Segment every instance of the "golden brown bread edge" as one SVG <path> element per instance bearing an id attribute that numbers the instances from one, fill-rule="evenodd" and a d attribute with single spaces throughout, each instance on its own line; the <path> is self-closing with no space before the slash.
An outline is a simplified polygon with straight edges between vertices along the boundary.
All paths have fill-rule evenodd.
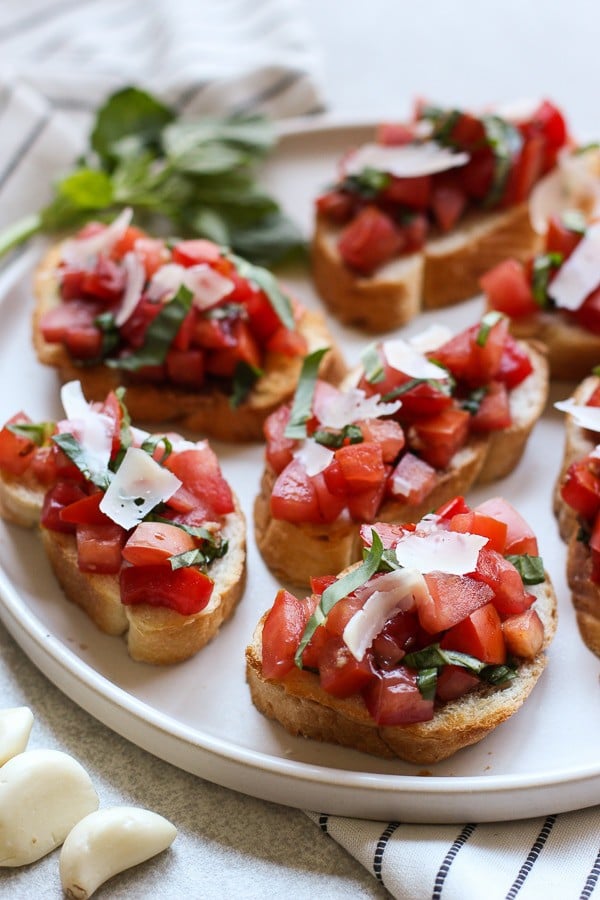
<path id="1" fill-rule="evenodd" d="M 243 593 L 245 582 L 245 519 L 236 498 L 235 511 L 225 516 L 222 535 L 229 543 L 226 555 L 212 562 L 208 571 L 215 584 L 208 605 L 196 615 L 183 615 L 173 610 L 144 604 L 127 607 L 120 602 L 119 576 L 81 572 L 78 567 L 76 540 L 73 535 L 56 532 L 41 527 L 42 542 L 53 571 L 67 598 L 82 609 L 102 632 L 111 635 L 125 635 L 129 654 L 134 660 L 159 665 L 173 664 L 191 657 L 215 636 L 223 622 L 230 618 Z M 0 516 L 25 528 L 38 525 L 44 492 L 32 482 L 20 482 L 17 478 L 0 474 Z"/>
<path id="2" fill-rule="evenodd" d="M 127 388 L 127 406 L 133 420 L 147 423 L 172 422 L 192 432 L 206 434 L 224 441 L 258 441 L 263 439 L 263 423 L 270 413 L 293 395 L 303 360 L 273 353 L 267 354 L 263 368 L 264 374 L 255 384 L 247 399 L 235 409 L 231 407 L 228 395 L 214 387 L 195 391 L 137 381 L 126 372 L 103 365 L 86 366 L 76 365 L 62 345 L 45 342 L 39 325 L 43 314 L 60 303 L 55 271 L 60 259 L 61 249 L 59 244 L 50 249 L 38 266 L 34 280 L 35 305 L 32 318 L 33 345 L 40 363 L 56 368 L 61 382 L 80 380 L 84 394 L 89 401 L 102 401 L 110 391 L 122 385 Z M 337 384 L 346 374 L 346 366 L 339 348 L 335 346 L 324 319 L 320 314 L 305 310 L 297 329 L 306 338 L 309 353 L 320 347 L 329 346 L 330 350 L 322 360 L 319 374 L 322 379 Z"/>
<path id="3" fill-rule="evenodd" d="M 479 279 L 489 269 L 504 259 L 511 257 L 524 260 L 536 251 L 540 239 L 530 224 L 528 204 L 523 203 L 509 209 L 496 212 L 471 212 L 457 227 L 447 234 L 432 237 L 421 251 L 398 257 L 381 267 L 372 276 L 361 276 L 344 265 L 337 248 L 337 242 L 343 228 L 331 225 L 322 215 L 317 215 L 312 243 L 312 272 L 317 291 L 332 313 L 344 323 L 375 333 L 387 332 L 405 324 L 421 311 L 449 306 L 480 293 Z"/>
<path id="4" fill-rule="evenodd" d="M 372 720 L 361 697 L 357 695 L 343 699 L 333 697 L 321 688 L 317 674 L 295 668 L 281 682 L 265 679 L 262 674 L 262 631 L 266 612 L 255 630 L 252 642 L 246 650 L 246 674 L 253 703 L 261 713 L 279 722 L 291 734 L 336 744 L 386 758 L 397 758 L 417 764 L 433 764 L 482 739 L 519 709 L 534 687 L 546 665 L 546 655 L 543 650 L 533 660 L 520 662 L 517 670 L 519 676 L 505 686 L 482 686 L 462 697 L 439 706 L 431 721 L 411 725 L 380 727 Z M 557 620 L 557 602 L 552 586 L 547 576 L 545 582 L 530 589 L 537 596 L 534 606 L 543 622 L 545 631 L 544 651 L 554 637 Z"/>
<path id="5" fill-rule="evenodd" d="M 378 521 L 391 522 L 415 521 L 456 495 L 465 494 L 473 484 L 486 484 L 505 476 L 516 466 L 524 451 L 529 435 L 545 406 L 548 393 L 548 372 L 544 354 L 535 346 L 529 347 L 534 370 L 524 382 L 511 392 L 511 408 L 513 423 L 510 427 L 487 436 L 472 435 L 467 444 L 455 455 L 449 468 L 439 473 L 435 489 L 419 504 L 386 500 L 377 515 Z M 268 463 L 262 475 L 260 491 L 254 503 L 255 540 L 266 564 L 279 579 L 298 585 L 308 586 L 310 577 L 338 572 L 360 557 L 359 525 L 348 518 L 342 518 L 331 524 L 291 523 L 273 518 L 270 509 L 270 499 L 276 475 Z"/>
<path id="6" fill-rule="evenodd" d="M 568 321 L 559 311 L 555 313 L 541 311 L 535 315 L 515 318 L 510 321 L 510 331 L 517 338 L 527 340 L 537 340 L 546 347 L 551 379 L 578 381 L 584 379 L 600 361 L 600 337 L 577 325 Z"/>

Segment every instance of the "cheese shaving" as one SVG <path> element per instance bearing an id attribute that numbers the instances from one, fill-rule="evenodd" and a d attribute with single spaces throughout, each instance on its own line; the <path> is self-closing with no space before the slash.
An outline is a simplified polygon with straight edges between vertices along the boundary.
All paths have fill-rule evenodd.
<path id="1" fill-rule="evenodd" d="M 433 141 L 427 141 L 420 143 L 411 143 L 398 146 L 369 143 L 362 146 L 355 151 L 345 160 L 344 167 L 346 175 L 354 175 L 362 173 L 366 169 L 372 169 L 401 178 L 418 177 L 445 171 L 465 165 L 469 160 L 469 154 L 464 152 L 454 152 Z"/>
<path id="2" fill-rule="evenodd" d="M 189 267 L 185 267 L 175 263 L 168 263 L 157 270 L 153 276 L 148 287 L 148 296 L 151 301 L 167 300 L 174 296 L 183 284 L 193 295 L 193 305 L 202 310 L 210 308 L 218 303 L 234 290 L 234 283 L 206 264 L 200 264 Z"/>
<path id="3" fill-rule="evenodd" d="M 569 414 L 577 426 L 596 432 L 600 432 L 600 407 L 596 407 L 577 404 L 573 398 L 562 401 L 559 401 L 554 404 L 555 408 L 562 412 Z"/>
<path id="4" fill-rule="evenodd" d="M 556 276 L 551 282 L 548 288 L 548 294 L 559 307 L 570 310 L 575 310 L 579 308 L 585 299 L 600 283 L 600 222 L 589 227 L 584 236 L 573 252 L 560 268 Z"/>
<path id="5" fill-rule="evenodd" d="M 141 299 L 142 293 L 146 279 L 146 270 L 140 258 L 134 252 L 127 252 L 123 259 L 123 263 L 126 274 L 126 288 L 120 305 L 115 317 L 115 324 L 120 328 L 130 317 Z"/>
<path id="6" fill-rule="evenodd" d="M 409 338 L 409 345 L 422 354 L 436 350 L 451 339 L 453 335 L 452 330 L 446 326 L 439 324 L 433 324 L 422 332 Z"/>
<path id="7" fill-rule="evenodd" d="M 328 467 L 334 456 L 334 452 L 328 448 L 311 439 L 306 439 L 299 449 L 294 453 L 294 457 L 300 461 L 304 467 L 307 475 L 311 477 L 318 474 L 323 471 Z"/>
<path id="8" fill-rule="evenodd" d="M 129 447 L 100 504 L 100 510 L 115 522 L 127 530 L 136 526 L 159 503 L 168 500 L 178 489 L 182 483 L 173 473 L 159 465 L 152 457 L 139 448 Z"/>
<path id="9" fill-rule="evenodd" d="M 132 208 L 125 208 L 117 218 L 103 230 L 88 237 L 80 238 L 73 238 L 64 242 L 61 251 L 62 260 L 69 265 L 78 268 L 86 268 L 95 263 L 96 257 L 101 253 L 108 254 L 123 235 L 131 223 L 133 212 Z"/>
<path id="10" fill-rule="evenodd" d="M 478 535 L 444 531 L 433 531 L 425 534 L 415 532 L 404 535 L 395 547 L 395 553 L 399 564 L 404 567 L 413 568 L 424 574 L 436 571 L 442 571 L 449 574 L 462 575 L 475 571 L 479 552 L 489 539 Z"/>
<path id="11" fill-rule="evenodd" d="M 376 418 L 391 415 L 401 407 L 401 401 L 397 400 L 389 403 L 382 402 L 379 393 L 368 397 L 362 389 L 353 388 L 334 397 L 325 396 L 321 400 L 317 394 L 314 404 L 314 412 L 323 426 L 335 429 L 341 429 L 359 420 Z"/>
<path id="12" fill-rule="evenodd" d="M 400 338 L 382 342 L 382 347 L 387 363 L 393 368 L 412 378 L 420 379 L 447 380 L 450 374 L 443 368 L 431 362 L 412 345 Z"/>
<path id="13" fill-rule="evenodd" d="M 72 434 L 79 441 L 88 469 L 92 475 L 101 475 L 107 470 L 112 448 L 113 421 L 110 417 L 93 409 L 85 399 L 80 381 L 72 381 L 63 385 L 61 389 L 61 400 L 67 421 L 58 423 L 59 432 Z"/>

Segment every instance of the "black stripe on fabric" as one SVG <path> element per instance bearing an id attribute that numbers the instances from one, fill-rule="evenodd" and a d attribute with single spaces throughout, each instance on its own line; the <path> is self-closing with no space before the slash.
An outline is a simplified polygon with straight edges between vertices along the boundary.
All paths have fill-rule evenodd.
<path id="1" fill-rule="evenodd" d="M 233 108 L 233 114 L 243 114 L 248 112 L 266 101 L 271 100 L 283 93 L 293 86 L 298 81 L 305 76 L 305 73 L 300 71 L 293 71 L 284 75 L 268 87 L 248 98 L 242 103 Z"/>
<path id="2" fill-rule="evenodd" d="M 94 113 L 98 107 L 98 102 L 89 100 L 78 97 L 70 97 L 45 95 L 45 99 L 56 109 L 62 110 L 75 111 Z"/>
<path id="3" fill-rule="evenodd" d="M 36 123 L 23 141 L 19 146 L 3 170 L 0 174 L 0 191 L 12 174 L 23 160 L 29 150 L 41 134 L 49 120 L 49 113 L 45 112 L 41 120 Z"/>
<path id="4" fill-rule="evenodd" d="M 506 896 L 506 900 L 513 900 L 521 889 L 539 856 L 555 823 L 557 819 L 557 815 L 551 815 L 546 818 L 542 827 L 525 861 L 520 870 L 518 875 Z"/>
<path id="5" fill-rule="evenodd" d="M 437 873 L 432 894 L 432 900 L 439 900 L 442 894 L 443 886 L 451 866 L 458 853 L 474 832 L 478 825 L 471 823 L 464 826 L 464 827 L 454 842 L 445 857 Z"/>
<path id="6" fill-rule="evenodd" d="M 9 105 L 9 102 L 13 94 L 13 85 L 3 85 L 0 91 L 0 116 L 5 112 Z"/>
<path id="7" fill-rule="evenodd" d="M 185 88 L 174 100 L 173 104 L 176 109 L 180 113 L 195 100 L 198 94 L 202 92 L 207 86 L 209 82 L 207 81 L 196 81 Z"/>
<path id="8" fill-rule="evenodd" d="M 31 28 L 37 28 L 72 8 L 80 8 L 86 0 L 63 0 L 63 2 L 47 8 L 43 10 L 40 9 L 28 14 L 21 19 L 13 22 L 0 29 L 0 40 L 5 40 Z"/>
<path id="9" fill-rule="evenodd" d="M 589 900 L 597 885 L 600 877 L 600 850 L 592 868 L 588 875 L 583 889 L 580 896 L 580 900 Z"/>
<path id="10" fill-rule="evenodd" d="M 320 814 L 318 823 L 321 830 L 326 834 L 328 834 L 328 825 L 329 815 L 324 814 Z"/>
<path id="11" fill-rule="evenodd" d="M 392 835 L 399 826 L 400 822 L 394 821 L 395 822 L 390 822 L 379 838 L 376 848 L 373 861 L 373 871 L 376 878 L 382 885 L 384 884 L 381 872 L 384 853 L 387 846 Z"/>

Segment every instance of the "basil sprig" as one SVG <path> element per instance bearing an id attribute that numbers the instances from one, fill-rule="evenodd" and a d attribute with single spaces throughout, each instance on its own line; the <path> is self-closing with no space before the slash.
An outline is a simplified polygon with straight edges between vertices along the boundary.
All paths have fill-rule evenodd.
<path id="1" fill-rule="evenodd" d="M 478 333 L 476 339 L 477 346 L 482 347 L 486 345 L 490 332 L 495 325 L 504 317 L 503 314 L 495 310 L 491 310 L 482 317 Z"/>
<path id="2" fill-rule="evenodd" d="M 362 353 L 360 358 L 363 367 L 366 380 L 371 384 L 375 384 L 381 382 L 384 378 L 384 364 L 380 353 L 376 343 L 370 343 Z"/>
<path id="3" fill-rule="evenodd" d="M 331 584 L 323 593 L 319 604 L 307 623 L 295 655 L 294 662 L 298 668 L 303 668 L 302 657 L 304 650 L 318 627 L 325 622 L 330 611 L 338 602 L 364 584 L 378 571 L 383 551 L 383 544 L 377 532 L 372 529 L 372 545 L 360 566 L 348 572 L 341 578 Z"/>
<path id="4" fill-rule="evenodd" d="M 563 261 L 563 254 L 558 252 L 551 252 L 549 253 L 539 254 L 533 259 L 532 276 L 532 291 L 534 299 L 538 305 L 543 308 L 549 306 L 551 302 L 547 292 L 551 275 L 555 269 L 559 268 Z"/>
<path id="5" fill-rule="evenodd" d="M 544 582 L 545 576 L 542 557 L 538 556 L 531 556 L 527 554 L 509 555 L 505 558 L 513 564 L 521 576 L 523 583 L 529 585 L 534 585 Z"/>
<path id="6" fill-rule="evenodd" d="M 353 444 L 362 442 L 364 438 L 360 427 L 354 424 L 350 424 L 337 431 L 330 431 L 323 429 L 317 429 L 312 435 L 313 440 L 326 447 L 333 449 L 337 449 L 343 446 L 346 442 Z"/>
<path id="7" fill-rule="evenodd" d="M 492 151 L 494 158 L 494 169 L 491 186 L 484 200 L 484 207 L 494 207 L 502 198 L 514 158 L 520 153 L 523 143 L 523 138 L 515 126 L 498 116 L 494 115 L 484 115 L 481 119 L 485 132 L 486 140 Z"/>
<path id="8" fill-rule="evenodd" d="M 38 423 L 12 423 L 7 425 L 7 429 L 18 437 L 23 438 L 29 441 L 39 447 L 43 446 L 51 436 L 55 426 L 55 422 L 42 422 Z"/>
<path id="9" fill-rule="evenodd" d="M 241 277 L 252 282 L 265 293 L 274 311 L 284 326 L 289 329 L 295 329 L 295 322 L 291 302 L 288 296 L 281 288 L 277 279 L 268 270 L 251 263 L 247 260 L 234 254 L 227 254 L 228 258 L 232 261 Z"/>
<path id="10" fill-rule="evenodd" d="M 322 347 L 305 356 L 294 397 L 289 421 L 284 432 L 285 437 L 296 439 L 306 438 L 306 423 L 311 415 L 314 392 L 321 360 L 328 351 L 330 347 Z"/>

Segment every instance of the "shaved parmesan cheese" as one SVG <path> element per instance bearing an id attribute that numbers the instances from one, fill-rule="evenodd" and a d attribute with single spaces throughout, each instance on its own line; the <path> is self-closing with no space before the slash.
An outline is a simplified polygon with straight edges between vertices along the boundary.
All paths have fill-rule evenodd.
<path id="1" fill-rule="evenodd" d="M 555 408 L 572 416 L 575 424 L 582 428 L 597 432 L 600 432 L 600 407 L 595 407 L 577 404 L 573 398 L 562 401 L 559 401 L 554 404 Z"/>
<path id="2" fill-rule="evenodd" d="M 364 657 L 366 651 L 383 628 L 385 624 L 396 612 L 414 610 L 418 602 L 418 598 L 428 594 L 427 586 L 421 573 L 414 569 L 405 568 L 393 571 L 371 581 L 365 586 L 370 592 L 363 608 L 356 612 L 346 625 L 343 634 L 343 641 L 358 662 Z"/>
<path id="3" fill-rule="evenodd" d="M 321 472 L 328 467 L 334 456 L 334 452 L 328 448 L 311 439 L 306 439 L 299 449 L 294 453 L 294 457 L 302 463 L 308 476 L 313 476 Z"/>
<path id="4" fill-rule="evenodd" d="M 120 305 L 115 317 L 115 324 L 120 328 L 130 317 L 140 300 L 146 279 L 146 270 L 140 258 L 134 252 L 129 252 L 124 255 L 123 262 L 126 274 L 126 288 Z"/>
<path id="5" fill-rule="evenodd" d="M 398 400 L 388 403 L 382 402 L 379 393 L 368 397 L 362 389 L 354 388 L 333 397 L 323 397 L 321 400 L 318 394 L 315 398 L 314 409 L 315 414 L 323 426 L 336 429 L 340 429 L 359 420 L 377 418 L 393 414 L 400 408 L 402 402 Z"/>
<path id="6" fill-rule="evenodd" d="M 92 475 L 103 474 L 107 469 L 112 448 L 113 421 L 110 417 L 93 409 L 85 398 L 79 381 L 72 381 L 63 385 L 61 389 L 61 401 L 67 418 L 66 422 L 58 423 L 59 432 L 73 434 L 80 443 L 88 469 Z"/>
<path id="7" fill-rule="evenodd" d="M 437 349 L 450 340 L 453 336 L 453 332 L 449 327 L 438 324 L 433 324 L 422 332 L 409 339 L 409 343 L 414 349 L 423 354 Z"/>
<path id="8" fill-rule="evenodd" d="M 202 310 L 212 307 L 231 293 L 234 288 L 234 283 L 206 264 L 200 264 L 189 267 L 185 267 L 175 263 L 170 263 L 159 268 L 152 278 L 148 287 L 148 296 L 150 300 L 155 301 L 167 299 L 175 295 L 183 284 L 193 295 L 193 305 Z"/>
<path id="9" fill-rule="evenodd" d="M 370 143 L 364 145 L 351 154 L 345 162 L 344 168 L 347 175 L 356 175 L 367 169 L 374 169 L 401 178 L 409 178 L 423 176 L 448 170 L 465 165 L 469 160 L 469 154 L 462 152 L 453 152 L 433 141 L 426 141 L 422 143 L 414 143 L 397 146 Z"/>
<path id="10" fill-rule="evenodd" d="M 100 508 L 107 516 L 127 530 L 134 527 L 159 503 L 167 500 L 178 490 L 182 482 L 172 473 L 158 464 L 152 457 L 139 448 L 129 447 L 100 504 Z"/>
<path id="11" fill-rule="evenodd" d="M 588 228 L 585 235 L 570 256 L 561 267 L 556 276 L 548 286 L 548 293 L 558 306 L 570 310 L 577 310 L 586 297 L 600 284 L 600 222 Z"/>
<path id="12" fill-rule="evenodd" d="M 382 347 L 386 360 L 391 367 L 412 378 L 442 380 L 448 379 L 449 373 L 443 368 L 431 362 L 413 346 L 402 339 L 395 339 L 383 342 Z"/>
<path id="13" fill-rule="evenodd" d="M 424 534 L 416 532 L 404 535 L 394 549 L 399 565 L 409 568 L 414 568 L 424 574 L 435 571 L 442 571 L 449 574 L 462 575 L 472 572 L 476 569 L 479 551 L 486 545 L 488 539 L 478 535 L 444 531 L 434 531 Z"/>
<path id="14" fill-rule="evenodd" d="M 132 208 L 125 208 L 117 218 L 103 230 L 86 238 L 75 238 L 65 241 L 61 250 L 62 260 L 69 265 L 80 268 L 85 268 L 91 264 L 100 253 L 108 254 L 116 243 L 124 234 L 132 220 L 133 212 Z"/>

